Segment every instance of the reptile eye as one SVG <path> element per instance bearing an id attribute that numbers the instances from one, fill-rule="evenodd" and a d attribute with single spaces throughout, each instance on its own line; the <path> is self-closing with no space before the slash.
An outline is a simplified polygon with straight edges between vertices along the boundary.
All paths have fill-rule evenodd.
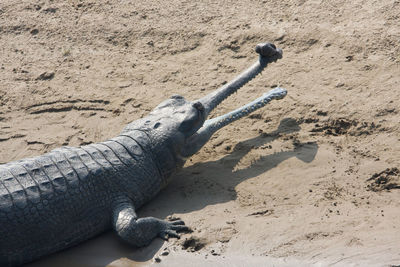
<path id="1" fill-rule="evenodd" d="M 173 95 L 169 98 L 174 99 L 178 99 L 176 100 L 184 99 L 184 97 L 180 95 L 174 94 L 176 95 Z"/>
<path id="2" fill-rule="evenodd" d="M 204 111 L 204 105 L 203 107 L 202 103 L 198 102 L 194 102 L 192 106 L 198 110 L 200 111 Z"/>

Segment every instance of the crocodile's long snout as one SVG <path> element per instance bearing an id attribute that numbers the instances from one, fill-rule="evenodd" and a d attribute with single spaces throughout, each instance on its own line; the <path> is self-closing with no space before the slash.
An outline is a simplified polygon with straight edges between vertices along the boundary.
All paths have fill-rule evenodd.
<path id="1" fill-rule="evenodd" d="M 225 99 L 230 95 L 238 90 L 238 89 L 251 80 L 260 73 L 270 63 L 276 61 L 282 57 L 282 49 L 276 48 L 274 44 L 268 43 L 261 43 L 256 46 L 255 51 L 259 54 L 259 58 L 253 65 L 243 72 L 233 80 L 215 91 L 205 96 L 198 100 L 201 104 L 202 103 L 205 109 L 205 114 L 207 117 L 209 113 Z"/>
<path id="2" fill-rule="evenodd" d="M 213 133 L 232 122 L 237 120 L 262 107 L 274 99 L 282 99 L 287 93 L 285 89 L 277 87 L 256 100 L 229 113 L 212 119 L 206 120 L 203 126 L 193 135 L 187 140 L 185 148 L 182 152 L 182 157 L 189 157 L 198 151 L 209 139 Z M 211 111 L 230 95 L 238 90 L 238 89 L 258 75 L 268 64 L 282 58 L 282 50 L 269 43 L 262 43 L 257 45 L 255 51 L 259 54 L 259 58 L 253 65 L 238 76 L 233 80 L 222 87 L 198 100 L 204 107 L 205 118 L 207 117 Z"/>
<path id="3" fill-rule="evenodd" d="M 201 128 L 193 135 L 188 139 L 186 145 L 185 149 L 182 153 L 182 157 L 188 157 L 194 154 L 201 149 L 201 148 L 210 138 L 215 132 L 227 125 L 263 107 L 271 101 L 275 99 L 277 100 L 281 99 L 285 97 L 287 93 L 286 89 L 277 87 L 262 96 L 247 104 L 233 111 L 215 118 L 207 120 Z"/>

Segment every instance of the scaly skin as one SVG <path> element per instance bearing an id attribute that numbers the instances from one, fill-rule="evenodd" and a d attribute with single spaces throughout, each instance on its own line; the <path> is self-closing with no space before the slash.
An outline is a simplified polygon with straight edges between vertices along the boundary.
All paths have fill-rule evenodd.
<path id="1" fill-rule="evenodd" d="M 162 178 L 151 152 L 140 146 L 135 141 L 135 135 L 144 135 L 140 132 L 132 132 L 131 137 L 120 136 L 108 141 L 79 148 L 64 147 L 35 158 L 30 158 L 0 166 L 0 237 L 0 257 L 1 267 L 5 263 L 20 264 L 71 246 L 88 239 L 110 228 L 114 208 L 118 206 L 122 196 L 128 198 L 137 209 L 161 190 Z"/>
<path id="2" fill-rule="evenodd" d="M 80 147 L 62 147 L 40 156 L 7 163 L 0 166 L 0 266 L 16 266 L 75 245 L 112 227 L 122 239 L 137 247 L 148 245 L 156 236 L 166 239 L 170 237 L 179 237 L 177 232 L 189 229 L 181 220 L 170 222 L 151 217 L 137 218 L 135 211 L 155 196 L 167 183 L 172 174 L 183 166 L 187 158 L 199 150 L 214 132 L 231 122 L 263 106 L 273 99 L 280 99 L 286 95 L 286 90 L 278 89 L 239 109 L 224 116 L 205 121 L 208 113 L 230 94 L 255 76 L 270 62 L 281 57 L 281 51 L 269 44 L 261 44 L 256 49 L 260 56 L 259 62 L 234 80 L 234 86 L 226 86 L 196 102 L 189 102 L 179 96 L 174 96 L 160 104 L 145 118 L 132 122 L 116 137 L 107 141 Z"/>

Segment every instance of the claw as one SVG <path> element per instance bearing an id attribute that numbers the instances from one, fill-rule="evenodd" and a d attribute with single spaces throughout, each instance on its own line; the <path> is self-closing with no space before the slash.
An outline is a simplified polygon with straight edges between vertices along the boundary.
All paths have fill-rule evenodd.
<path id="1" fill-rule="evenodd" d="M 169 236 L 168 235 L 166 232 L 160 232 L 158 236 L 162 239 L 166 241 L 168 241 Z"/>
<path id="2" fill-rule="evenodd" d="M 168 215 L 167 220 L 172 222 L 175 221 L 180 221 L 180 218 L 178 217 L 169 216 Z"/>
<path id="3" fill-rule="evenodd" d="M 180 220 L 178 220 L 170 222 L 173 224 L 171 225 L 185 225 L 184 221 Z"/>
<path id="4" fill-rule="evenodd" d="M 168 229 L 170 230 L 165 230 L 166 235 L 169 237 L 173 237 L 179 239 L 180 239 L 180 235 L 174 230 L 172 230 Z"/>
<path id="5" fill-rule="evenodd" d="M 185 225 L 184 221 L 183 221 L 178 218 L 170 217 L 167 219 L 171 222 L 164 221 L 163 224 L 163 229 L 159 234 L 158 236 L 164 240 L 169 241 L 167 240 L 171 237 L 178 238 L 179 240 L 180 236 L 177 232 L 192 232 L 192 231 L 189 227 Z"/>
<path id="6" fill-rule="evenodd" d="M 171 228 L 173 230 L 175 230 L 179 232 L 182 231 L 188 231 L 189 229 L 190 228 L 184 225 L 172 225 Z"/>

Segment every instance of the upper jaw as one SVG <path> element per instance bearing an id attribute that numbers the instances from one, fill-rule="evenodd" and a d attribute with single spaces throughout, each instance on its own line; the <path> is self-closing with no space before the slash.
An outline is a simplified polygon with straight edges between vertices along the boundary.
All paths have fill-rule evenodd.
<path id="1" fill-rule="evenodd" d="M 232 94 L 259 74 L 269 63 L 274 62 L 282 58 L 283 53 L 281 49 L 277 48 L 274 44 L 268 43 L 261 43 L 256 46 L 255 51 L 259 54 L 259 58 L 253 65 L 243 72 L 230 82 L 226 84 L 220 88 L 199 99 L 198 102 L 202 103 L 205 109 L 206 116 L 217 106 L 230 95 Z"/>

